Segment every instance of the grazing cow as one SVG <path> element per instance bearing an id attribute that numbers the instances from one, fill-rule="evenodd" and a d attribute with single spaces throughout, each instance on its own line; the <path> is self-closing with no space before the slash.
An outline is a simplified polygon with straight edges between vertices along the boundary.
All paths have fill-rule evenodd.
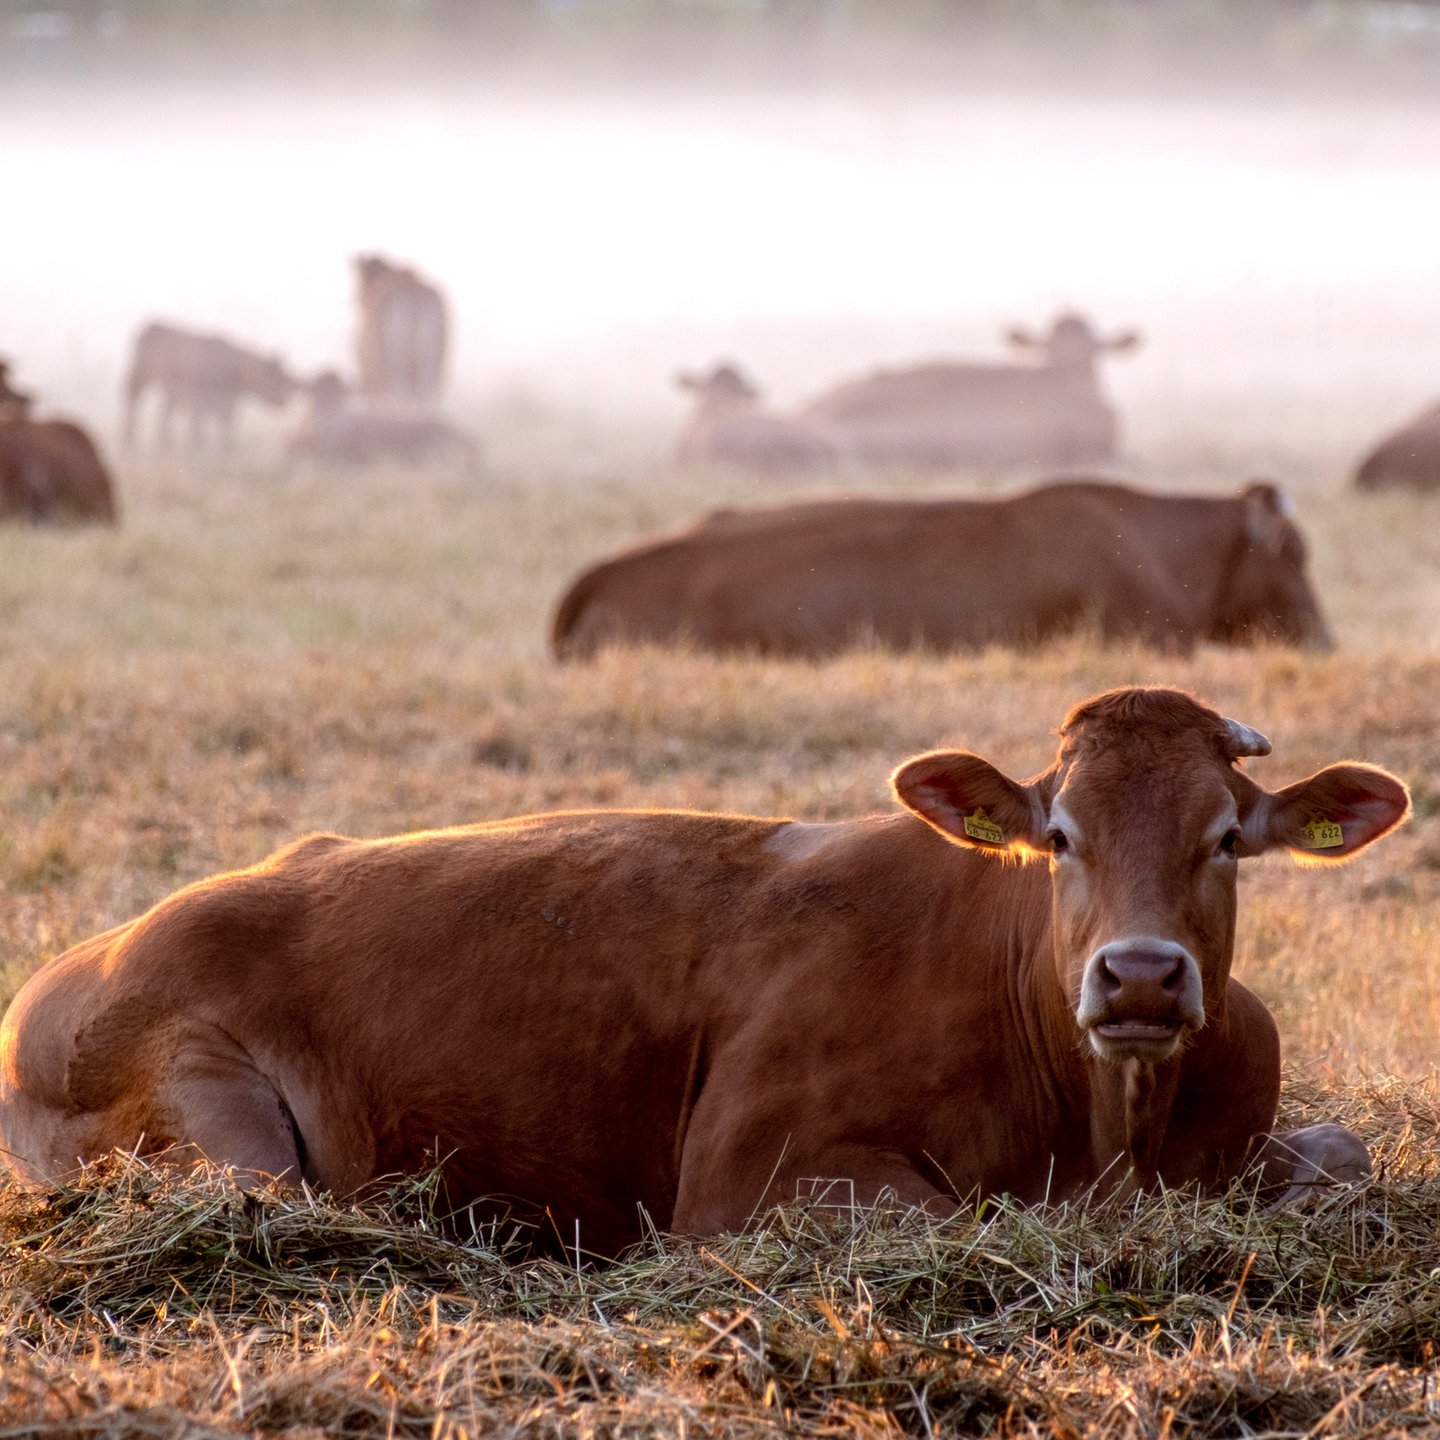
<path id="1" fill-rule="evenodd" d="M 705 460 L 722 462 L 756 472 L 781 472 L 835 468 L 841 461 L 841 449 L 820 424 L 801 418 L 770 413 L 761 408 L 761 393 L 732 363 L 718 362 L 707 375 L 682 372 L 676 376 L 676 386 L 695 395 L 696 405 L 677 442 L 677 458 L 683 461 Z"/>
<path id="2" fill-rule="evenodd" d="M 362 394 L 374 402 L 394 402 L 422 407 L 434 405 L 440 396 L 447 343 L 448 321 L 445 301 L 439 290 L 408 268 L 392 264 L 379 255 L 365 254 L 355 257 L 360 315 L 357 337 L 357 366 Z"/>
<path id="3" fill-rule="evenodd" d="M 1440 404 L 1428 409 L 1404 426 L 1381 441 L 1359 466 L 1355 479 L 1356 486 L 1363 489 L 1394 488 L 1428 492 L 1440 489 Z"/>
<path id="4" fill-rule="evenodd" d="M 342 466 L 362 466 L 382 462 L 416 466 L 438 461 L 453 463 L 469 473 L 477 470 L 481 453 L 476 441 L 439 416 L 352 406 L 347 385 L 335 371 L 325 371 L 305 387 L 310 401 L 309 409 L 289 446 L 289 457 Z"/>
<path id="5" fill-rule="evenodd" d="M 1056 762 L 1022 783 L 970 752 L 935 751 L 903 763 L 893 780 L 904 814 L 822 824 L 680 812 L 582 812 L 536 816 L 370 842 L 311 835 L 249 869 L 195 884 L 47 965 L 21 989 L 0 1027 L 0 1149 L 21 1175 L 50 1182 L 114 1148 L 200 1152 L 222 1165 L 347 1192 L 441 1158 L 451 1203 L 496 1203 L 548 1219 L 563 1239 L 606 1254 L 641 1236 L 644 1211 L 659 1226 L 701 1234 L 742 1227 L 758 1208 L 834 1180 L 865 1205 L 885 1194 L 944 1215 L 981 1193 L 1060 1201 L 1093 1186 L 1224 1185 L 1253 1160 L 1275 1186 L 1365 1173 L 1365 1147 L 1336 1125 L 1269 1139 L 1281 1080 L 1278 1032 L 1264 1004 L 1231 977 L 1239 859 L 1283 848 L 1305 861 L 1343 860 L 1397 825 L 1409 811 L 1405 786 L 1381 769 L 1346 761 L 1271 793 L 1235 763 L 1270 750 L 1263 736 L 1174 689 L 1123 689 L 1081 703 L 1065 720 Z"/>
<path id="6" fill-rule="evenodd" d="M 64 420 L 0 419 L 0 520 L 67 523 L 94 521 L 113 524 L 118 519 L 112 479 L 90 436 L 78 425 Z"/>
<path id="7" fill-rule="evenodd" d="M 1100 389 L 1095 363 L 1101 354 L 1127 351 L 1139 344 L 1139 335 L 1128 331 L 1102 340 L 1081 315 L 1065 314 L 1057 317 L 1047 338 L 1016 329 L 1008 337 L 1014 346 L 1039 352 L 1038 364 L 1017 365 L 938 362 L 878 372 L 834 386 L 799 411 L 802 418 L 826 425 L 864 462 L 929 467 L 1005 465 L 1055 466 L 1104 462 L 1115 457 L 1118 419 Z"/>
<path id="8" fill-rule="evenodd" d="M 1304 543 L 1283 493 L 1269 483 L 1255 482 L 1233 497 L 1160 495 L 1095 480 L 1057 482 L 1001 500 L 852 497 L 716 512 L 677 532 L 641 543 L 582 572 L 561 600 L 552 623 L 552 643 L 559 658 L 584 657 L 611 643 L 689 644 L 705 649 L 821 656 L 858 644 L 942 649 L 1031 644 L 1088 624 L 1111 642 L 1134 639 L 1167 650 L 1186 652 L 1200 642 L 1240 644 L 1264 641 L 1328 647 L 1328 632 L 1306 574 Z"/>
<path id="9" fill-rule="evenodd" d="M 137 337 L 125 386 L 124 442 L 129 447 L 136 440 L 137 414 L 143 395 L 152 388 L 160 393 L 159 440 L 167 448 L 173 441 L 173 422 L 178 412 L 188 414 L 191 448 L 200 449 L 208 426 L 218 449 L 229 450 L 233 439 L 234 415 L 239 401 L 248 396 L 274 408 L 285 404 L 298 386 L 277 356 L 264 356 L 247 350 L 220 336 L 196 333 L 158 322 L 148 324 Z"/>

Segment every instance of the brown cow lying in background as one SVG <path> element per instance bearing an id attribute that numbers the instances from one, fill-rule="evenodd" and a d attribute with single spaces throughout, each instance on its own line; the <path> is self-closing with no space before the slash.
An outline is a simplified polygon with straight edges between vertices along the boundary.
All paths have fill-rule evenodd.
<path id="1" fill-rule="evenodd" d="M 91 438 L 80 426 L 68 421 L 16 419 L 0 422 L 0 520 L 13 519 L 45 523 L 116 522 L 117 516 L 113 482 Z"/>
<path id="2" fill-rule="evenodd" d="M 1270 1137 L 1281 1077 L 1277 1030 L 1264 1004 L 1231 977 L 1239 860 L 1281 848 L 1308 862 L 1349 858 L 1406 817 L 1406 788 L 1386 771 L 1348 761 L 1268 792 L 1236 763 L 1270 750 L 1264 737 L 1174 689 L 1120 689 L 1078 705 L 1065 720 L 1055 763 L 1021 783 L 970 752 L 940 751 L 906 761 L 893 778 L 904 813 L 828 824 L 678 812 L 585 812 L 537 816 L 371 842 L 311 835 L 250 869 L 196 884 L 48 964 L 22 988 L 0 1027 L 0 1149 L 23 1176 L 50 1182 L 114 1148 L 199 1153 L 251 1176 L 278 1176 L 346 1192 L 441 1159 L 451 1203 L 485 1202 L 540 1217 L 593 1252 L 612 1252 L 641 1236 L 644 1212 L 662 1227 L 702 1234 L 742 1227 L 759 1208 L 834 1181 L 863 1205 L 885 1196 L 941 1214 L 1001 1191 L 1031 1202 L 1072 1198 L 1091 1186 L 1224 1185 L 1251 1163 L 1277 1188 L 1365 1174 L 1365 1146 L 1337 1125 Z"/>
<path id="3" fill-rule="evenodd" d="M 362 466 L 384 462 L 415 466 L 447 461 L 470 473 L 479 466 L 480 450 L 476 441 L 439 416 L 407 409 L 376 408 L 372 403 L 353 404 L 349 388 L 336 371 L 325 371 L 305 387 L 310 399 L 309 410 L 287 448 L 290 459 L 307 459 L 340 466 Z"/>
<path id="4" fill-rule="evenodd" d="M 1097 366 L 1101 355 L 1128 352 L 1140 343 L 1133 330 L 1102 338 L 1081 314 L 1061 314 L 1044 337 L 1016 327 L 1007 334 L 1011 345 L 1038 356 L 1035 364 L 938 361 L 876 372 L 836 385 L 802 408 L 798 417 L 827 427 L 857 458 L 868 463 L 939 467 L 1003 465 L 1061 466 L 1099 463 L 1115 457 L 1118 443 L 1118 419 L 1102 390 Z"/>
<path id="5" fill-rule="evenodd" d="M 0 519 L 36 522 L 114 522 L 117 517 L 113 481 L 89 434 L 73 422 L 57 419 L 30 419 L 33 395 L 13 389 L 9 380 L 9 364 L 0 360 Z"/>
<path id="6" fill-rule="evenodd" d="M 1440 405 L 1435 405 L 1395 432 L 1383 439 L 1358 467 L 1354 482 L 1361 489 L 1408 489 L 1425 492 L 1440 490 Z"/>
<path id="7" fill-rule="evenodd" d="M 676 376 L 676 386 L 694 395 L 696 405 L 677 442 L 677 458 L 682 461 L 711 460 L 754 471 L 772 473 L 835 468 L 842 460 L 842 449 L 822 425 L 797 417 L 772 413 L 762 408 L 760 391 L 733 364 L 721 362 L 705 375 L 682 372 Z"/>
<path id="8" fill-rule="evenodd" d="M 673 534 L 642 542 L 580 574 L 559 603 L 552 627 L 553 648 L 561 658 L 584 656 L 609 643 L 646 642 L 819 657 L 858 644 L 941 649 L 1030 644 L 1089 623 L 1107 640 L 1136 639 L 1166 650 L 1186 651 L 1202 642 L 1329 645 L 1329 635 L 1306 573 L 1305 548 L 1286 499 L 1273 485 L 1256 482 L 1234 497 L 1161 495 L 1100 481 L 1059 482 L 1000 500 L 869 497 L 806 501 L 765 508 L 718 511 Z"/>

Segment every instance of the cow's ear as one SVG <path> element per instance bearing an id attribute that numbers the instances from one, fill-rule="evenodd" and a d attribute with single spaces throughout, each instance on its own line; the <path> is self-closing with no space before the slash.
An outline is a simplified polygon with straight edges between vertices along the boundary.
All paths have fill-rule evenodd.
<path id="1" fill-rule="evenodd" d="M 1242 826 L 1247 854 L 1279 847 L 1286 848 L 1297 861 L 1306 865 L 1343 861 L 1399 825 L 1410 813 L 1409 791 L 1401 781 L 1381 768 L 1351 761 L 1331 766 L 1263 798 Z"/>
<path id="2" fill-rule="evenodd" d="M 1111 353 L 1122 353 L 1139 347 L 1143 341 L 1143 337 L 1139 331 L 1133 330 L 1126 330 L 1115 334 L 1100 342 L 1098 348 Z"/>
<path id="3" fill-rule="evenodd" d="M 952 841 L 986 851 L 1017 856 L 1042 853 L 1045 812 L 1035 788 L 1012 780 L 982 758 L 964 751 L 935 751 L 913 758 L 898 768 L 891 780 L 899 801 Z"/>
<path id="4" fill-rule="evenodd" d="M 1038 338 L 1031 332 L 1021 327 L 1011 327 L 1005 333 L 1005 338 L 1011 346 L 1021 349 L 1031 349 L 1044 347 L 1046 342 Z"/>
<path id="5" fill-rule="evenodd" d="M 1257 480 L 1249 483 L 1241 493 L 1246 538 L 1250 544 L 1265 553 L 1277 556 L 1282 552 L 1287 538 L 1292 533 L 1295 510 L 1289 499 L 1277 485 L 1269 481 Z"/>

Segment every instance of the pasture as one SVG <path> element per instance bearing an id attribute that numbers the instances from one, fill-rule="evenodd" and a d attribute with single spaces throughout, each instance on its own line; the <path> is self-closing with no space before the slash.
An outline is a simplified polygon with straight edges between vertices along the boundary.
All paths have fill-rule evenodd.
<path id="1" fill-rule="evenodd" d="M 714 504 L 778 498 L 811 486 L 666 463 L 661 430 L 605 431 L 574 415 L 503 411 L 474 416 L 491 458 L 482 476 L 280 469 L 262 443 L 233 467 L 141 460 L 118 467 L 124 523 L 115 531 L 0 530 L 0 999 L 43 961 L 199 876 L 250 862 L 309 829 L 376 835 L 545 809 L 597 806 L 690 807 L 828 819 L 887 808 L 886 776 L 910 752 L 948 743 L 980 751 L 1017 776 L 1047 763 L 1059 719 L 1074 700 L 1121 682 L 1179 683 L 1269 735 L 1276 749 L 1251 771 L 1272 788 L 1346 755 L 1389 766 L 1413 786 L 1416 818 L 1344 870 L 1299 870 L 1280 860 L 1247 862 L 1236 972 L 1276 1010 L 1289 1061 L 1286 1120 L 1345 1119 L 1377 1152 L 1377 1183 L 1282 1217 L 1182 1195 L 1039 1214 L 995 1204 L 947 1231 L 910 1217 L 786 1211 L 745 1237 L 701 1245 L 659 1236 L 623 1263 L 598 1269 L 509 1255 L 505 1235 L 438 1227 L 424 1182 L 362 1209 L 295 1192 L 241 1198 L 214 1177 L 181 1182 L 121 1161 L 48 1196 L 0 1191 L 0 1431 L 41 1435 L 914 1434 L 1357 1433 L 1432 1425 L 1440 1105 L 1432 1074 L 1440 1016 L 1440 533 L 1434 500 L 1350 493 L 1347 418 L 1328 407 L 1322 423 L 1290 423 L 1257 450 L 1194 414 L 1149 415 L 1144 458 L 1122 472 L 1147 485 L 1229 490 L 1263 469 L 1284 479 L 1312 543 L 1314 575 L 1340 645 L 1332 656 L 1207 649 L 1186 660 L 1071 641 L 1033 654 L 851 655 L 821 665 L 633 651 L 562 669 L 544 651 L 549 608 L 569 574 L 597 553 Z M 891 474 L 866 486 L 990 492 L 1020 477 Z"/>

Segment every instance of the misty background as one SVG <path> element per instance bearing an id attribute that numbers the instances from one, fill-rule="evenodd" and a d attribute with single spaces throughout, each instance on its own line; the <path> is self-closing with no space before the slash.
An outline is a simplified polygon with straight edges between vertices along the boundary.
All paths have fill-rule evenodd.
<path id="1" fill-rule="evenodd" d="M 372 249 L 413 264 L 447 290 L 456 327 L 446 408 L 482 433 L 516 413 L 583 415 L 598 426 L 672 428 L 686 407 L 670 383 L 676 367 L 736 357 L 782 406 L 873 364 L 934 356 L 1002 356 L 1001 330 L 1081 307 L 1105 330 L 1140 328 L 1146 346 L 1105 368 L 1134 452 L 1161 445 L 1178 422 L 1254 446 L 1260 463 L 1277 432 L 1300 430 L 1354 452 L 1440 393 L 1440 5 L 1339 0 L 1254 5 L 1207 0 L 1022 0 L 1012 4 L 922 0 L 500 0 L 476 4 L 206 0 L 41 5 L 0 3 L 0 350 L 45 403 L 112 432 L 130 339 L 145 319 L 165 318 L 280 353 L 301 373 L 351 363 L 353 254 Z"/>

